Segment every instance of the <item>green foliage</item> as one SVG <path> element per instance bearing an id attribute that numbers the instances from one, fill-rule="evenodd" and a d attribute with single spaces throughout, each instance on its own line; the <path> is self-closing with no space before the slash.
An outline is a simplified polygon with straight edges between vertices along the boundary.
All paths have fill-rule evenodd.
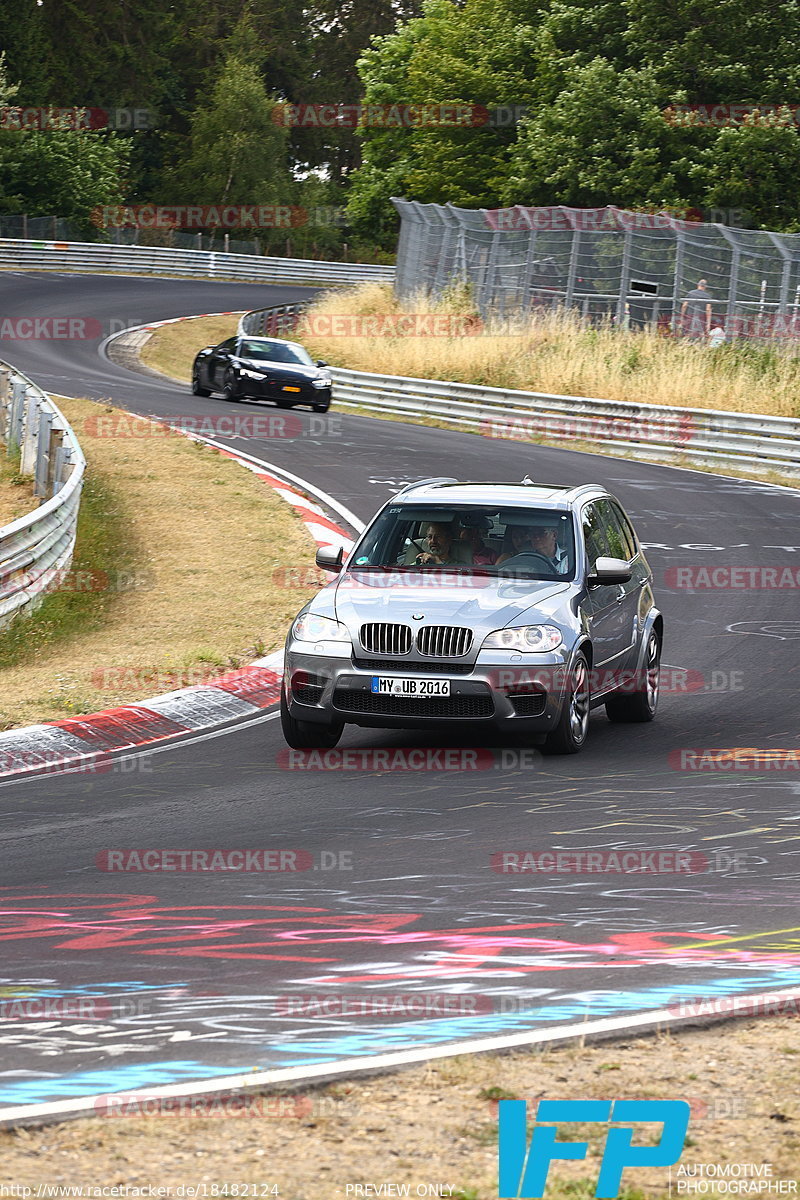
<path id="1" fill-rule="evenodd" d="M 285 150 L 286 132 L 271 119 L 275 103 L 267 94 L 257 63 L 261 54 L 252 24 L 246 13 L 229 40 L 225 61 L 210 94 L 192 114 L 187 152 L 174 170 L 175 199 L 195 204 L 278 204 L 286 201 L 289 184 Z"/>

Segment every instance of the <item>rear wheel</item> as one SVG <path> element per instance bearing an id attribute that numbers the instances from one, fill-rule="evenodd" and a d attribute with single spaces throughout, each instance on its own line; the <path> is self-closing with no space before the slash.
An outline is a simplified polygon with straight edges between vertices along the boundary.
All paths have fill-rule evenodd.
<path id="1" fill-rule="evenodd" d="M 561 755 L 578 753 L 582 748 L 587 738 L 590 704 L 590 687 L 588 662 L 583 652 L 579 652 L 570 669 L 562 707 L 557 726 L 546 738 L 542 749 L 545 754 Z"/>
<path id="2" fill-rule="evenodd" d="M 211 393 L 210 389 L 204 387 L 200 384 L 198 372 L 195 366 L 192 373 L 192 394 L 203 397 L 209 397 Z"/>
<path id="3" fill-rule="evenodd" d="M 282 687 L 280 706 L 281 725 L 284 737 L 288 745 L 294 749 L 331 749 L 336 746 L 343 732 L 343 723 L 325 725 L 297 720 L 290 713 L 284 689 Z"/>
<path id="4" fill-rule="evenodd" d="M 661 648 L 659 636 L 655 630 L 651 630 L 648 639 L 644 663 L 644 676 L 638 689 L 630 694 L 615 696 L 606 701 L 605 708 L 609 720 L 614 723 L 644 723 L 654 720 L 658 701 L 660 678 L 660 660 Z"/>

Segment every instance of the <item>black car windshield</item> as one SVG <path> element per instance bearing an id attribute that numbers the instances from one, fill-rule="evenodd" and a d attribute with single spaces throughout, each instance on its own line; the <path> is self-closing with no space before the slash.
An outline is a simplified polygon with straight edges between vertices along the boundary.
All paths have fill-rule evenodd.
<path id="1" fill-rule="evenodd" d="M 563 510 L 515 507 L 462 505 L 447 506 L 399 504 L 389 506 L 366 532 L 356 550 L 349 569 L 461 572 L 495 575 L 499 578 L 572 579 L 575 573 L 575 547 L 571 514 Z"/>
<path id="2" fill-rule="evenodd" d="M 280 341 L 272 341 L 264 339 L 245 340 L 241 343 L 240 356 L 246 358 L 288 364 L 308 366 L 314 366 L 313 360 L 304 348 L 300 346 Z"/>

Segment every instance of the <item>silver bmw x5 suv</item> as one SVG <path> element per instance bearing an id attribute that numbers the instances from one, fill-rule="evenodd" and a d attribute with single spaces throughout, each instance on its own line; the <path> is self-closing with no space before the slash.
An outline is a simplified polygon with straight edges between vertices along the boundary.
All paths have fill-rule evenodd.
<path id="1" fill-rule="evenodd" d="M 530 483 L 464 483 L 449 479 L 431 479 L 410 485 L 384 505 L 348 554 L 342 546 L 322 547 L 317 554 L 317 565 L 338 575 L 300 611 L 287 636 L 281 715 L 285 739 L 294 749 L 333 748 L 347 723 L 368 727 L 416 728 L 487 723 L 499 730 L 524 733 L 550 753 L 577 753 L 585 743 L 590 709 L 603 704 L 612 722 L 652 721 L 657 706 L 663 619 L 654 602 L 651 572 L 633 528 L 618 501 L 601 486 L 540 486 Z"/>

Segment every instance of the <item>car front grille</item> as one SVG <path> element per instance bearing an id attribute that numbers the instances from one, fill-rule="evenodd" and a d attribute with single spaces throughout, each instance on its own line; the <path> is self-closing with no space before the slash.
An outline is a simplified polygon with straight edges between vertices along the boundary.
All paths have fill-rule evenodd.
<path id="1" fill-rule="evenodd" d="M 354 659 L 354 665 L 357 669 L 384 672 L 397 673 L 400 668 L 403 674 L 416 673 L 433 674 L 466 675 L 472 672 L 474 667 L 470 664 L 433 662 L 404 661 L 400 664 L 397 660 L 385 659 Z"/>
<path id="2" fill-rule="evenodd" d="M 365 690 L 341 687 L 334 691 L 333 706 L 341 712 L 378 715 L 454 719 L 464 718 L 481 719 L 492 718 L 494 711 L 494 705 L 490 693 L 444 697 L 429 697 L 418 699 L 406 697 L 374 694 Z"/>
<path id="3" fill-rule="evenodd" d="M 412 631 L 407 625 L 381 622 L 375 622 L 362 625 L 360 632 L 361 644 L 369 654 L 390 654 L 403 655 L 409 653 L 412 643 Z"/>
<path id="4" fill-rule="evenodd" d="M 421 655 L 439 658 L 461 657 L 469 652 L 473 638 L 472 630 L 464 627 L 434 626 L 428 626 L 420 629 L 417 635 L 417 649 Z"/>

